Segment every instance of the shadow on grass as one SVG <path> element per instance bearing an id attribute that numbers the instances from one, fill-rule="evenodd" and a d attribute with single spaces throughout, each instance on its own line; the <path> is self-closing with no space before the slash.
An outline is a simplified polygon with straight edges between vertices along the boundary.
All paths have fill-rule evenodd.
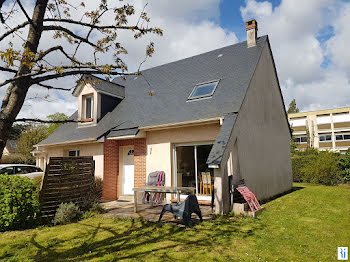
<path id="1" fill-rule="evenodd" d="M 265 204 L 278 198 L 292 193 L 299 190 L 306 188 L 302 186 L 293 186 L 292 189 L 291 189 L 280 194 L 278 194 L 270 198 L 266 199 L 260 201 L 260 204 Z"/>
<path id="2" fill-rule="evenodd" d="M 136 219 L 115 219 L 113 225 L 100 223 L 96 225 L 81 222 L 76 225 L 84 229 L 70 238 L 65 240 L 59 239 L 52 239 L 48 242 L 42 242 L 37 240 L 37 235 L 35 234 L 31 237 L 31 242 L 38 250 L 33 258 L 36 261 L 52 261 L 63 260 L 78 261 L 96 258 L 101 258 L 107 255 L 109 260 L 132 259 L 141 259 L 148 255 L 161 260 L 170 260 L 171 252 L 191 251 L 198 251 L 198 248 L 205 250 L 209 250 L 220 245 L 231 245 L 231 236 L 235 235 L 240 238 L 252 237 L 256 231 L 262 229 L 263 225 L 257 220 L 249 218 L 240 218 L 228 216 L 221 216 L 209 221 L 205 222 L 193 228 L 185 228 L 168 224 L 162 224 Z M 81 243 L 70 248 L 71 243 L 78 241 Z"/>

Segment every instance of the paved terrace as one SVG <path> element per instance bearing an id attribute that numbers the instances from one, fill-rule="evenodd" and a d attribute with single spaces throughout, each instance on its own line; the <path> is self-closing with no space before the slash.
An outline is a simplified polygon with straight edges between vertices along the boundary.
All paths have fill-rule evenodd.
<path id="1" fill-rule="evenodd" d="M 102 205 L 108 212 L 103 216 L 110 218 L 137 218 L 146 220 L 154 222 L 158 221 L 163 205 L 160 205 L 152 207 L 148 204 L 138 204 L 138 212 L 134 214 L 134 205 L 133 201 L 117 200 L 118 201 L 113 201 L 102 203 Z M 182 226 L 182 219 L 175 219 L 171 213 L 167 212 L 163 215 L 162 222 L 165 223 L 174 223 Z M 203 220 L 208 220 L 212 218 L 213 214 L 210 206 L 200 205 L 200 210 L 201 208 Z M 192 214 L 192 224 L 199 224 L 199 219 L 196 214 Z"/>

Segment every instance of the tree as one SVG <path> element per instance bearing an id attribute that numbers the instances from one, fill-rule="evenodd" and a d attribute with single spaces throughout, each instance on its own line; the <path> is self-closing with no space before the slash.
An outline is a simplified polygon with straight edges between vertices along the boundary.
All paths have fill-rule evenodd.
<path id="1" fill-rule="evenodd" d="M 296 100 L 294 99 L 290 102 L 289 107 L 287 112 L 289 113 L 287 114 L 292 113 L 298 113 L 299 111 L 298 107 L 297 109 Z"/>
<path id="2" fill-rule="evenodd" d="M 37 144 L 48 137 L 48 131 L 46 126 L 42 124 L 38 125 L 28 125 L 26 131 L 22 133 L 20 137 L 17 145 L 19 153 L 23 155 L 28 158 L 32 156 L 30 151 L 33 151 L 33 145 Z"/>
<path id="3" fill-rule="evenodd" d="M 21 124 L 14 124 L 11 129 L 9 136 L 9 138 L 7 139 L 14 140 L 18 140 L 22 132 L 26 130 L 27 125 Z"/>
<path id="4" fill-rule="evenodd" d="M 5 146 L 12 126 L 15 121 L 31 120 L 40 121 L 36 119 L 16 119 L 22 107 L 29 89 L 34 85 L 51 90 L 68 91 L 72 89 L 52 84 L 52 80 L 73 76 L 79 76 L 92 74 L 113 75 L 129 75 L 127 66 L 123 59 L 128 52 L 118 40 L 121 31 L 131 32 L 136 40 L 150 32 L 162 36 L 162 30 L 158 28 L 149 26 L 150 21 L 144 8 L 134 23 L 129 23 L 129 18 L 135 16 L 135 9 L 133 5 L 125 4 L 121 1 L 111 1 L 107 5 L 107 0 L 94 1 L 94 8 L 88 8 L 83 1 L 77 6 L 74 0 L 35 0 L 31 15 L 24 7 L 21 0 L 0 0 L 0 20 L 6 31 L 0 37 L 0 42 L 3 46 L 7 43 L 7 47 L 0 51 L 0 71 L 8 75 L 7 79 L 0 83 L 0 87 L 6 86 L 7 90 L 3 99 L 0 112 L 0 157 Z M 52 37 L 51 46 L 42 50 L 38 47 L 43 38 Z M 146 48 L 146 58 L 152 55 L 154 51 L 154 45 L 152 41 Z M 108 52 L 108 57 L 113 57 L 113 62 L 107 63 L 100 63 L 101 59 L 106 58 Z M 25 18 L 24 22 L 20 22 L 13 26 L 8 26 L 19 20 L 19 14 L 23 14 Z M 23 42 L 17 45 L 11 42 L 13 38 L 19 39 Z M 54 57 L 54 61 L 49 63 L 48 59 Z M 108 18 L 107 22 L 103 22 L 106 16 Z M 23 36 L 23 32 L 27 32 L 27 36 Z M 54 122 L 41 120 L 41 122 Z"/>
<path id="5" fill-rule="evenodd" d="M 62 123 L 58 123 L 55 121 L 62 121 L 62 122 L 68 119 L 68 116 L 63 113 L 61 113 L 57 112 L 57 113 L 50 115 L 47 117 L 48 119 L 53 121 L 57 123 L 51 123 L 49 124 L 47 129 L 48 133 L 48 135 L 52 134 Z"/>

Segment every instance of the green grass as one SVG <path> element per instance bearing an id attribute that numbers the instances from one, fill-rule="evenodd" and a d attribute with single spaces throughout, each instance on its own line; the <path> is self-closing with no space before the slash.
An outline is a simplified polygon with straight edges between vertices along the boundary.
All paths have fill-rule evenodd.
<path id="1" fill-rule="evenodd" d="M 221 216 L 210 221 L 204 222 L 192 229 L 179 227 L 174 225 L 153 223 L 140 220 L 122 219 L 106 219 L 102 217 L 97 217 L 84 220 L 80 222 L 64 226 L 47 227 L 31 230 L 0 233 L 0 261 L 111 261 L 116 260 L 159 261 L 178 261 L 182 260 L 191 261 L 240 261 L 336 261 L 337 246 L 350 246 L 350 187 L 345 185 L 332 187 L 301 184 L 296 184 L 295 191 L 271 201 L 264 205 L 266 209 L 257 219 L 242 217 Z"/>

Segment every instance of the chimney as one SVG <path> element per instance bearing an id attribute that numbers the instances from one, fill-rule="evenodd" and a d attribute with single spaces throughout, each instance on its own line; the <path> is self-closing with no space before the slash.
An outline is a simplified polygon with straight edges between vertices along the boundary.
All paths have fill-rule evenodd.
<path id="1" fill-rule="evenodd" d="M 253 19 L 246 22 L 247 40 L 247 47 L 249 48 L 251 47 L 256 46 L 257 33 L 258 29 L 257 21 L 254 19 Z"/>

